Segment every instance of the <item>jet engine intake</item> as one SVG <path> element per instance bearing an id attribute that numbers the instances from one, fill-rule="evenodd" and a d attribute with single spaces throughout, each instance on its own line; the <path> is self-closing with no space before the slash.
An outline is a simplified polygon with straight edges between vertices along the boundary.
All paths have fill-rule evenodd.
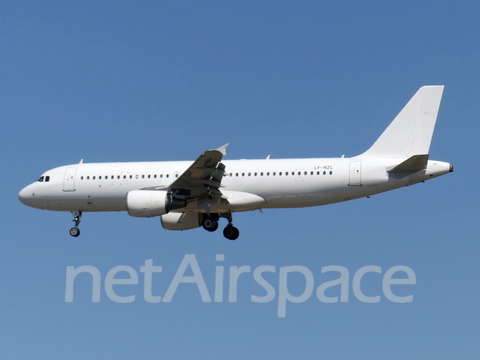
<path id="1" fill-rule="evenodd" d="M 170 191 L 160 190 L 132 190 L 127 195 L 127 209 L 130 216 L 139 217 L 152 217 L 166 214 L 172 210 L 182 208 L 186 206 L 186 200 L 175 198 Z"/>

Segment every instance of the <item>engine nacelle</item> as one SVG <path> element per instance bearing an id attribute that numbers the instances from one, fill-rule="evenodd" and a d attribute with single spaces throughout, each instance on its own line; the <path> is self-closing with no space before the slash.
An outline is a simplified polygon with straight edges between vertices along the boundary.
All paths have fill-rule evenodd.
<path id="1" fill-rule="evenodd" d="M 178 199 L 173 196 L 171 192 L 163 190 L 132 190 L 127 195 L 127 209 L 130 216 L 139 217 L 150 217 L 159 216 L 167 213 L 172 210 L 178 209 L 186 206 L 186 200 Z"/>
<path id="2" fill-rule="evenodd" d="M 177 213 L 173 212 L 171 213 L 165 214 L 161 216 L 161 222 L 164 229 L 171 230 L 186 230 L 200 227 L 201 225 L 202 213 Z"/>

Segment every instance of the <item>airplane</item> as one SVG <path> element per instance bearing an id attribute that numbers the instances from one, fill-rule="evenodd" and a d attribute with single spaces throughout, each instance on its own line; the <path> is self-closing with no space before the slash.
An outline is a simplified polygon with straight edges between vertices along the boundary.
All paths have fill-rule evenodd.
<path id="1" fill-rule="evenodd" d="M 37 180 L 20 191 L 18 197 L 23 204 L 39 209 L 71 212 L 75 226 L 70 229 L 70 235 L 76 237 L 80 235 L 80 219 L 83 212 L 124 211 L 134 217 L 159 217 L 163 228 L 170 230 L 186 230 L 201 227 L 210 232 L 217 230 L 220 218 L 225 218 L 228 222 L 222 233 L 228 240 L 236 240 L 241 232 L 232 224 L 232 214 L 238 212 L 277 208 L 299 208 L 331 204 L 365 197 L 422 182 L 454 171 L 453 164 L 429 159 L 429 150 L 443 92 L 444 86 L 422 86 L 368 150 L 358 156 L 334 158 L 278 159 L 243 160 L 223 160 L 228 143 L 214 150 L 207 150 L 194 161 L 141 162 L 113 163 L 83 163 L 83 158 L 79 163 L 55 168 L 45 172 Z"/>

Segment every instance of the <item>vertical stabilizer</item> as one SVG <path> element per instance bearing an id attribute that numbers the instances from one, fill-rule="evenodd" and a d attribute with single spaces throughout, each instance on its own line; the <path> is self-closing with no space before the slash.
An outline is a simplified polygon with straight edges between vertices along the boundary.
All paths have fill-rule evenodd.
<path id="1" fill-rule="evenodd" d="M 371 148 L 361 155 L 363 157 L 377 157 L 406 158 L 416 155 L 424 155 L 428 154 L 443 92 L 444 86 L 425 86 L 420 88 L 407 104 L 382 134 L 371 147 Z"/>

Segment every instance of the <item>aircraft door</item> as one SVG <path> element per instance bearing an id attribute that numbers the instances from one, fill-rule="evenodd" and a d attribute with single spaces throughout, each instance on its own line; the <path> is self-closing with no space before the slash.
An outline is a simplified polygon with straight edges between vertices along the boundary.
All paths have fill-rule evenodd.
<path id="1" fill-rule="evenodd" d="M 349 186 L 360 186 L 362 185 L 361 180 L 361 163 L 360 161 L 356 161 L 354 162 L 350 162 L 349 181 Z"/>
<path id="2" fill-rule="evenodd" d="M 63 191 L 67 192 L 71 191 L 75 191 L 75 176 L 77 168 L 67 168 L 65 171 L 64 182 L 63 187 Z"/>

